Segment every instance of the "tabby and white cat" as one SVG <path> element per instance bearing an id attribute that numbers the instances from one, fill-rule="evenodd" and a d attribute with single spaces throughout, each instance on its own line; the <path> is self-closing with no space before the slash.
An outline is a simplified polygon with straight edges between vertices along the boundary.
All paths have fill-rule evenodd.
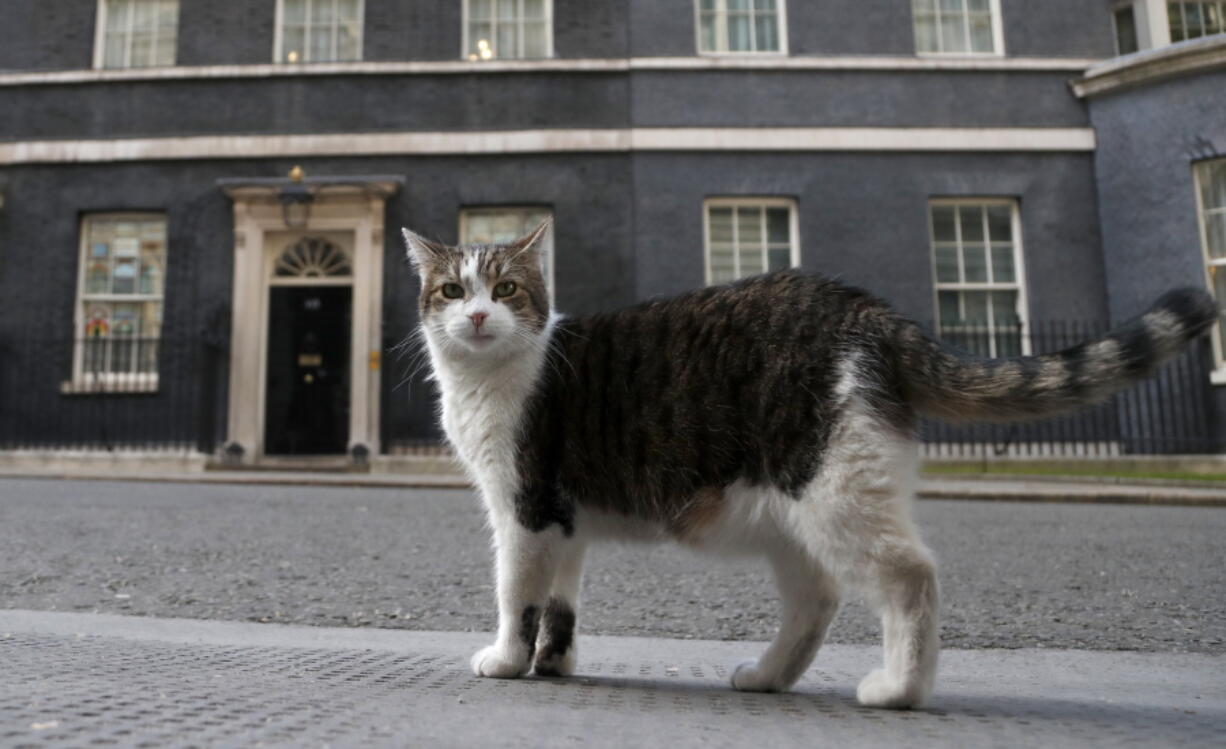
<path id="1" fill-rule="evenodd" d="M 1100 400 L 1152 371 L 1216 321 L 1217 308 L 1205 290 L 1187 289 L 1168 293 L 1143 315 L 1097 341 L 1049 355 L 1003 360 L 970 359 L 946 349 L 866 292 L 796 270 L 777 272 L 590 317 L 569 319 L 552 312 L 542 271 L 541 228 L 506 245 L 444 246 L 404 230 L 410 258 L 421 278 L 420 320 L 441 397 L 441 424 L 486 504 L 496 550 L 499 621 L 496 642 L 473 656 L 472 668 L 479 676 L 564 675 L 575 669 L 575 611 L 585 547 L 596 539 L 673 539 L 700 549 L 765 555 L 773 569 L 784 606 L 780 631 L 761 657 L 736 669 L 731 684 L 738 690 L 775 691 L 789 689 L 810 664 L 838 607 L 842 586 L 863 589 L 881 611 L 885 663 L 860 682 L 856 696 L 865 706 L 910 707 L 922 704 L 932 690 L 938 650 L 938 588 L 933 559 L 913 528 L 910 505 L 919 458 L 914 432 L 917 412 L 947 418 L 1004 420 L 1037 417 Z"/>

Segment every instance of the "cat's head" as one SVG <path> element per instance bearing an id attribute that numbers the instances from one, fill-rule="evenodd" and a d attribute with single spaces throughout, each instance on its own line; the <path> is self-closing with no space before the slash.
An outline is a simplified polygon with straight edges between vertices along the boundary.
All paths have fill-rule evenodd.
<path id="1" fill-rule="evenodd" d="M 449 246 L 424 238 L 403 228 L 409 259 L 422 280 L 419 304 L 420 318 L 427 336 L 438 352 L 450 356 L 499 358 L 532 348 L 546 328 L 550 314 L 549 298 L 543 269 L 545 260 L 542 240 L 549 227 L 548 219 L 528 235 L 510 243 Z"/>

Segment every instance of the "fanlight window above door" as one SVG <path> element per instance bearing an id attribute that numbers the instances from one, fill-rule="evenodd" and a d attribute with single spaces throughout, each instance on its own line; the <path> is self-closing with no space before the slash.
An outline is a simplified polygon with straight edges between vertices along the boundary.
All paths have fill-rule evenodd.
<path id="1" fill-rule="evenodd" d="M 324 239 L 315 237 L 305 237 L 289 246 L 277 259 L 274 268 L 274 276 L 285 278 L 323 278 L 346 277 L 353 275 L 350 258 L 342 248 Z"/>

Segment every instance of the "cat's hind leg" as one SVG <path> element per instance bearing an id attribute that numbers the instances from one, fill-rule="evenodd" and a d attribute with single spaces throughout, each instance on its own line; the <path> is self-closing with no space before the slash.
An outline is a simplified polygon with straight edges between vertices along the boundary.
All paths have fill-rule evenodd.
<path id="1" fill-rule="evenodd" d="M 575 624 L 585 545 L 582 540 L 572 537 L 564 541 L 559 551 L 559 557 L 551 592 L 542 616 L 534 663 L 534 672 L 540 676 L 566 676 L 574 673 L 576 658 Z"/>
<path id="2" fill-rule="evenodd" d="M 837 583 L 803 550 L 790 545 L 780 545 L 768 555 L 782 599 L 783 617 L 779 631 L 765 652 L 757 661 L 745 663 L 737 668 L 732 678 L 733 687 L 741 691 L 770 692 L 784 691 L 792 687 L 812 661 L 838 608 L 839 594 Z"/>
<path id="3" fill-rule="evenodd" d="M 934 560 L 915 530 L 911 518 L 912 491 L 917 470 L 918 448 L 912 440 L 854 403 L 831 438 L 822 472 L 795 507 L 797 526 L 823 564 L 841 582 L 862 588 L 880 611 L 883 631 L 884 664 L 860 682 L 856 698 L 866 706 L 901 708 L 917 707 L 927 699 L 933 687 L 939 646 L 937 633 L 938 589 Z"/>

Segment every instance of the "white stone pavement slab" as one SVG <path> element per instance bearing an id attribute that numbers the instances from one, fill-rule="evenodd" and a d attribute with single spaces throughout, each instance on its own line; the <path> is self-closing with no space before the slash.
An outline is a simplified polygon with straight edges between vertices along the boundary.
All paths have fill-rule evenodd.
<path id="1" fill-rule="evenodd" d="M 568 679 L 503 681 L 474 678 L 467 669 L 468 654 L 488 639 L 484 634 L 361 630 L 7 610 L 0 612 L 0 746 L 301 746 L 643 746 L 699 747 L 748 746 L 1078 746 L 1220 746 L 1226 734 L 1226 656 L 1018 650 L 945 651 L 937 693 L 927 710 L 900 712 L 863 709 L 853 702 L 855 684 L 878 660 L 877 648 L 829 645 L 794 693 L 778 695 L 741 694 L 727 688 L 728 667 L 760 651 L 760 643 L 589 637 L 580 639 L 580 673 Z"/>

